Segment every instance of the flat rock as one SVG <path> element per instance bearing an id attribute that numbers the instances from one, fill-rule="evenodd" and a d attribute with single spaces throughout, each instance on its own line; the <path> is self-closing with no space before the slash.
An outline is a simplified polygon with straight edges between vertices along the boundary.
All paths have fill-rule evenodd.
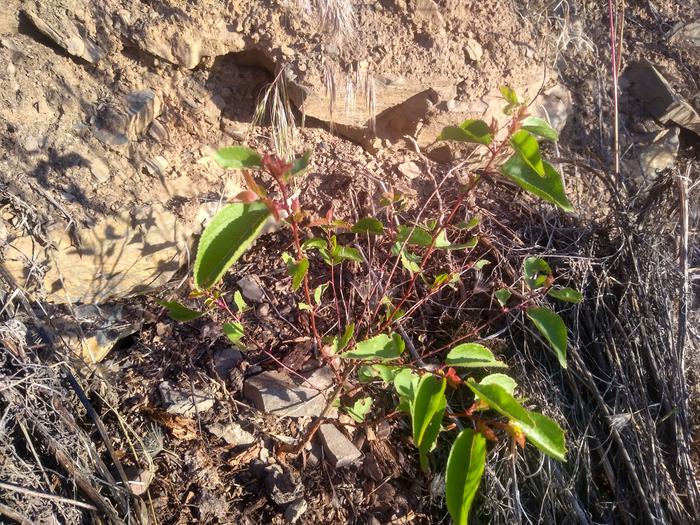
<path id="1" fill-rule="evenodd" d="M 301 497 L 303 493 L 303 486 L 297 476 L 291 469 L 282 467 L 276 464 L 265 467 L 265 486 L 271 500 L 278 505 L 285 505 L 293 502 Z"/>
<path id="2" fill-rule="evenodd" d="M 361 457 L 361 453 L 349 439 L 339 430 L 332 424 L 327 423 L 321 425 L 318 432 L 324 451 L 325 456 L 333 467 L 340 468 L 352 464 Z"/>
<path id="3" fill-rule="evenodd" d="M 214 399 L 202 392 L 195 389 L 193 392 L 189 390 L 173 387 L 168 381 L 164 381 L 158 386 L 165 409 L 169 413 L 179 415 L 186 417 L 194 417 L 198 413 L 202 413 L 212 408 L 214 404 Z"/>
<path id="4" fill-rule="evenodd" d="M 642 101 L 647 109 L 656 119 L 665 124 L 672 122 L 700 135 L 700 116 L 691 105 L 672 88 L 670 84 L 657 69 L 654 65 L 647 61 L 642 61 L 627 68 L 624 77 L 630 84 L 630 90 L 638 99 Z"/>
<path id="5" fill-rule="evenodd" d="M 225 347 L 215 350 L 212 357 L 213 358 L 215 373 L 221 378 L 225 380 L 229 378 L 230 372 L 236 368 L 240 364 L 243 359 L 243 355 L 239 350 L 234 348 Z"/>
<path id="6" fill-rule="evenodd" d="M 410 161 L 399 164 L 396 169 L 403 175 L 410 180 L 417 178 L 423 173 L 420 168 L 414 161 Z"/>
<path id="7" fill-rule="evenodd" d="M 115 101 L 104 104 L 97 108 L 97 113 L 93 123 L 95 136 L 106 144 L 113 145 L 123 145 L 138 138 L 162 112 L 162 102 L 160 97 L 155 91 L 147 89 L 130 93 L 121 101 Z"/>
<path id="8" fill-rule="evenodd" d="M 308 508 L 308 504 L 305 499 L 302 498 L 291 503 L 289 505 L 285 510 L 284 515 L 285 520 L 290 523 L 296 523 L 302 516 Z"/>
<path id="9" fill-rule="evenodd" d="M 264 291 L 258 277 L 254 275 L 248 275 L 238 280 L 236 284 L 238 285 L 244 298 L 254 302 L 262 302 L 265 298 Z"/>
<path id="10" fill-rule="evenodd" d="M 656 176 L 658 172 L 670 168 L 675 164 L 679 149 L 679 128 L 675 127 L 674 128 L 660 132 L 654 139 L 652 143 L 642 148 L 639 154 L 639 158 L 643 177 L 646 182 L 651 182 Z"/>
<path id="11" fill-rule="evenodd" d="M 50 3 L 37 3 L 36 7 L 41 9 L 25 8 L 22 11 L 37 29 L 70 54 L 93 64 L 98 62 L 104 53 L 94 41 L 85 35 L 85 29 L 67 17 L 67 11 L 56 8 L 52 8 Z"/>
<path id="12" fill-rule="evenodd" d="M 682 23 L 668 40 L 678 47 L 685 47 L 700 48 L 700 20 L 697 20 L 683 25 Z"/>
<path id="13" fill-rule="evenodd" d="M 320 415 L 328 402 L 323 393 L 327 392 L 332 380 L 332 372 L 330 378 L 328 377 L 329 371 L 325 368 L 321 368 L 308 377 L 308 381 L 322 391 L 319 391 L 306 385 L 298 385 L 286 373 L 275 371 L 267 371 L 246 380 L 243 389 L 244 396 L 260 411 L 280 416 L 298 417 L 307 416 L 315 417 Z M 338 411 L 332 407 L 328 417 L 333 417 Z"/>
<path id="14" fill-rule="evenodd" d="M 254 435 L 246 431 L 237 423 L 232 423 L 224 425 L 217 423 L 206 426 L 209 432 L 225 441 L 230 445 L 235 446 L 240 446 L 249 445 L 257 441 Z"/>
<path id="15" fill-rule="evenodd" d="M 48 265 L 43 281 L 47 301 L 57 303 L 79 303 L 100 304 L 112 299 L 150 291 L 166 283 L 180 266 L 180 257 L 186 242 L 185 229 L 179 224 L 175 215 L 159 206 L 134 210 L 106 219 L 91 227 L 77 231 L 79 245 L 75 246 L 75 238 L 62 229 L 52 231 L 50 235 L 52 249 L 48 253 L 37 243 L 26 237 L 20 237 L 12 242 L 5 265 L 6 270 L 20 283 L 26 283 L 32 263 Z"/>

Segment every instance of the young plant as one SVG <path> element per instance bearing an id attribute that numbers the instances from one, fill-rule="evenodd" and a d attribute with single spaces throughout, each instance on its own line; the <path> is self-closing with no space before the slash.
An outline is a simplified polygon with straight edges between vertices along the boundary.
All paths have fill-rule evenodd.
<path id="1" fill-rule="evenodd" d="M 378 404 L 371 398 L 369 385 L 383 385 L 394 392 L 398 410 L 411 419 L 413 445 L 417 448 L 421 470 L 431 471 L 431 452 L 443 436 L 453 438 L 446 466 L 446 506 L 455 524 L 465 525 L 485 467 L 488 442 L 506 437 L 522 448 L 528 442 L 553 459 L 566 461 L 565 433 L 555 421 L 525 407 L 515 380 L 502 371 L 509 366 L 476 340 L 499 319 L 523 313 L 542 336 L 562 368 L 566 368 L 567 330 L 561 317 L 546 305 L 546 297 L 578 304 L 583 298 L 577 290 L 557 286 L 550 266 L 543 258 L 529 257 L 524 261 L 521 287 L 500 288 L 492 293 L 502 310 L 487 323 L 444 344 L 423 339 L 420 352 L 405 327 L 427 301 L 457 286 L 470 271 L 481 272 L 491 262 L 471 255 L 480 240 L 471 233 L 479 224 L 478 219 L 458 221 L 466 195 L 483 179 L 504 176 L 531 193 L 567 211 L 573 209 L 564 192 L 561 176 L 542 157 L 536 137 L 555 141 L 558 135 L 543 120 L 527 115 L 527 108 L 508 87 L 502 89 L 509 121 L 503 128 L 480 120 L 468 120 L 457 126 L 445 128 L 438 139 L 468 142 L 486 150 L 486 159 L 456 198 L 444 219 L 401 221 L 401 199 L 390 193 L 380 200 L 388 220 L 383 223 L 379 217 L 365 217 L 352 224 L 336 219 L 331 211 L 323 217 L 315 217 L 301 209 L 298 199 L 290 197 L 289 180 L 302 173 L 309 163 L 309 153 L 289 163 L 271 155 L 261 156 L 242 145 L 219 150 L 213 158 L 225 168 L 264 171 L 274 182 L 274 197 L 246 171 L 247 189 L 213 218 L 200 239 L 193 272 L 195 295 L 205 297 L 205 305 L 223 311 L 232 318 L 222 329 L 236 346 L 247 340 L 241 315 L 247 306 L 238 292 L 234 295 L 235 313 L 217 287 L 227 270 L 248 250 L 269 220 L 284 224 L 291 230 L 291 250 L 279 255 L 289 274 L 291 292 L 303 295 L 297 303 L 298 317 L 306 316 L 316 350 L 340 379 L 334 397 L 353 392 L 345 411 L 358 423 L 368 424 Z M 359 308 L 348 310 L 338 291 L 343 265 L 353 265 L 373 275 L 368 247 L 385 258 L 380 279 L 370 280 Z M 175 302 L 162 303 L 176 319 L 187 321 L 203 315 Z M 433 257 L 437 252 L 459 258 L 460 268 L 448 271 Z M 328 280 L 312 289 L 309 275 L 329 275 Z M 311 425 L 305 439 L 309 440 L 318 424 Z"/>

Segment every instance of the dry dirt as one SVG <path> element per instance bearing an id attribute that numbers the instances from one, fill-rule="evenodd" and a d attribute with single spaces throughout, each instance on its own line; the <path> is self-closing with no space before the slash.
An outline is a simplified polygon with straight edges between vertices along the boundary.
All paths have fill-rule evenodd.
<path id="1" fill-rule="evenodd" d="M 532 110 L 546 113 L 561 133 L 561 142 L 548 153 L 561 159 L 578 221 L 604 224 L 614 200 L 604 182 L 589 171 L 610 172 L 612 150 L 607 10 L 602 2 L 527 2 L 514 7 L 510 2 L 403 0 L 357 3 L 356 33 L 341 40 L 337 28 L 325 33 L 316 19 L 292 1 L 140 1 L 132 0 L 41 2 L 8 0 L 0 18 L 0 154 L 0 241 L 3 251 L 3 314 L 43 328 L 30 330 L 29 352 L 41 352 L 41 363 L 61 361 L 68 336 L 48 345 L 45 333 L 72 319 L 83 301 L 144 307 L 139 327 L 120 333 L 118 344 L 97 367 L 75 367 L 131 479 L 140 467 L 131 447 L 136 436 L 149 445 L 155 474 L 144 503 L 146 519 L 156 523 L 285 523 L 284 508 L 269 498 L 265 467 L 282 441 L 299 436 L 308 420 L 282 420 L 253 410 L 241 396 L 242 380 L 259 369 L 279 367 L 268 355 L 252 351 L 224 378 L 217 373 L 215 359 L 230 347 L 211 319 L 184 325 L 170 321 L 152 297 L 184 298 L 188 289 L 186 266 L 196 233 L 219 205 L 241 191 L 240 177 L 213 164 L 207 156 L 222 144 L 245 143 L 262 150 L 270 148 L 270 127 L 250 128 L 261 93 L 283 66 L 298 121 L 307 124 L 299 132 L 297 151 L 313 150 L 312 165 L 298 187 L 303 206 L 322 215 L 332 206 L 337 215 L 350 221 L 373 211 L 383 186 L 405 193 L 410 210 L 426 196 L 461 151 L 432 144 L 441 127 L 470 117 L 498 115 L 502 101 L 495 94 L 499 85 L 513 85 L 532 97 L 543 89 Z M 382 431 L 387 439 L 350 424 L 347 431 L 365 455 L 360 466 L 334 470 L 310 449 L 283 467 L 309 506 L 298 523 L 442 523 L 447 519 L 439 496 L 440 480 L 420 476 L 405 422 L 391 418 Z M 700 109 L 700 51 L 668 41 L 675 25 L 700 18 L 700 9 L 681 1 L 648 2 L 626 1 L 621 70 L 643 58 L 657 64 L 676 91 Z M 270 296 L 246 315 L 261 345 L 294 370 L 310 366 L 288 294 L 279 252 L 289 248 L 290 240 L 284 232 L 268 235 L 225 281 L 230 290 L 243 275 L 257 274 Z M 507 185 L 493 185 L 469 203 L 502 238 L 533 240 L 536 249 L 550 250 L 549 240 L 536 232 L 555 224 L 574 239 L 574 224 L 538 206 Z M 639 209 L 646 201 L 652 181 L 632 177 L 640 152 L 662 128 L 623 87 L 620 100 L 623 183 L 634 187 L 627 209 Z M 57 369 L 46 367 L 40 376 L 77 418 L 81 439 L 59 436 L 87 471 L 96 468 L 88 450 L 109 458 L 90 420 Z M 0 502 L 37 522 L 98 523 L 95 514 L 0 489 Z M 186 389 L 195 388 L 214 398 L 214 409 L 190 418 L 176 418 L 164 412 L 158 386 L 165 380 Z M 13 473 L 12 480 L 83 501 L 83 495 L 45 447 L 40 452 L 52 475 Z M 256 438 L 248 447 L 231 446 L 204 429 L 210 424 L 237 421 Z M 624 522 L 612 501 L 621 496 L 612 490 L 584 512 L 592 522 Z M 676 169 L 698 161 L 698 136 L 683 130 Z M 509 500 L 502 496 L 484 504 L 478 519 L 503 523 L 515 515 L 496 507 Z M 13 357 L 0 359 L 3 380 L 18 372 L 16 359 L 35 359 L 11 348 L 5 327 L 1 339 Z M 700 353 L 687 355 L 691 390 L 700 399 Z M 0 399 L 9 417 L 21 412 L 17 397 Z M 398 167 L 408 161 L 416 162 L 423 173 L 410 179 Z M 700 266 L 700 249 L 691 234 L 690 268 Z M 697 344 L 698 310 L 691 311 L 690 345 Z M 54 402 L 38 389 L 30 399 L 43 409 Z M 675 240 L 677 209 L 671 206 L 667 236 Z M 23 442 L 23 433 L 1 416 L 13 441 Z M 697 190 L 694 186 L 690 225 L 697 229 Z M 17 445 L 17 455 L 32 463 L 31 445 Z M 420 329 L 447 335 L 452 327 L 435 324 Z M 523 500 L 530 513 L 539 495 L 530 492 Z M 131 310 L 118 321 L 130 326 L 139 315 Z M 554 514 L 534 516 L 543 523 L 559 522 Z M 16 461 L 10 449 L 1 449 L 0 459 Z M 71 427 L 49 418 L 59 434 Z M 483 296 L 467 306 L 481 312 Z M 36 305 L 28 317 L 22 297 Z M 553 415 L 564 417 L 562 407 L 548 406 Z M 694 408 L 695 428 L 700 428 L 700 409 Z M 517 263 L 523 245 L 508 256 Z M 429 159 L 417 154 L 411 136 Z M 38 429 L 33 441 L 46 442 Z"/>

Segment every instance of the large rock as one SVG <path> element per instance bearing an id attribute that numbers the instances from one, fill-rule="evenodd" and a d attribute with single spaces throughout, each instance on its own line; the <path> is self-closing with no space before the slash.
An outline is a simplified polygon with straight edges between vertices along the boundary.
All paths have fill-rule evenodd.
<path id="1" fill-rule="evenodd" d="M 156 206 L 122 214 L 101 221 L 93 227 L 79 230 L 75 239 L 65 230 L 54 231 L 51 236 L 52 249 L 48 253 L 37 243 L 30 238 L 23 237 L 12 242 L 4 266 L 18 283 L 25 284 L 36 271 L 35 265 L 47 265 L 43 280 L 47 300 L 56 303 L 102 303 L 109 299 L 150 291 L 166 283 L 180 266 L 180 256 L 185 246 L 184 228 L 179 224 L 174 214 Z"/>

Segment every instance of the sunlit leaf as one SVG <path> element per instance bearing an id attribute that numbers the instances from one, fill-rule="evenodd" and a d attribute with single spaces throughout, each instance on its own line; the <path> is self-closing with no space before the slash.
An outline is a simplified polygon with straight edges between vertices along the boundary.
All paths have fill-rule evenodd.
<path id="1" fill-rule="evenodd" d="M 532 424 L 528 424 L 518 421 L 512 422 L 516 427 L 520 428 L 530 442 L 541 451 L 551 457 L 561 461 L 566 461 L 566 454 L 565 435 L 561 427 L 553 420 L 537 412 L 527 411 Z"/>
<path id="2" fill-rule="evenodd" d="M 373 402 L 372 397 L 364 397 L 366 398 L 359 399 L 355 401 L 352 407 L 344 407 L 349 416 L 357 422 L 362 423 L 371 409 Z"/>
<path id="3" fill-rule="evenodd" d="M 348 359 L 373 360 L 392 360 L 400 357 L 405 348 L 405 343 L 401 337 L 394 333 L 390 335 L 381 334 L 364 341 L 358 342 L 353 350 L 341 354 L 340 357 Z"/>
<path id="4" fill-rule="evenodd" d="M 438 378 L 431 374 L 426 374 L 420 379 L 411 408 L 411 412 L 413 435 L 413 441 L 419 451 L 419 457 L 421 468 L 425 473 L 428 469 L 428 462 L 427 455 L 435 443 L 441 428 L 442 419 L 446 406 L 445 389 L 447 380 Z"/>
<path id="5" fill-rule="evenodd" d="M 481 385 L 490 385 L 495 384 L 503 388 L 508 394 L 513 395 L 517 384 L 515 380 L 509 376 L 505 374 L 499 373 L 495 373 L 486 376 L 478 383 Z"/>
<path id="6" fill-rule="evenodd" d="M 529 166 L 537 173 L 541 176 L 545 176 L 543 161 L 540 154 L 539 145 L 535 138 L 528 132 L 524 130 L 520 130 L 511 137 L 511 144 L 514 149 Z"/>
<path id="7" fill-rule="evenodd" d="M 447 508 L 455 525 L 468 525 L 468 517 L 472 503 L 481 481 L 485 467 L 486 453 L 486 439 L 482 435 L 468 428 L 461 431 L 452 446 L 447 463 L 445 495 Z"/>
<path id="8" fill-rule="evenodd" d="M 477 343 L 465 343 L 454 347 L 448 354 L 445 360 L 447 366 L 468 368 L 485 367 L 496 367 L 498 368 L 507 367 L 506 363 L 496 360 L 492 352 L 487 348 Z"/>
<path id="9" fill-rule="evenodd" d="M 354 233 L 369 233 L 377 235 L 382 235 L 384 232 L 384 225 L 378 220 L 372 217 L 367 217 L 360 220 L 352 226 L 351 231 Z"/>
<path id="10" fill-rule="evenodd" d="M 502 165 L 500 170 L 503 175 L 512 180 L 524 189 L 536 195 L 546 201 L 556 205 L 566 211 L 573 211 L 573 207 L 566 196 L 563 183 L 561 176 L 551 165 L 544 161 L 541 162 L 544 170 L 544 175 L 541 175 L 532 168 L 528 163 L 524 161 L 520 154 L 514 153 L 508 161 Z"/>
<path id="11" fill-rule="evenodd" d="M 493 137 L 490 128 L 487 123 L 481 120 L 465 120 L 459 127 L 455 126 L 444 127 L 437 140 L 452 140 L 470 143 L 475 143 L 485 145 L 491 144 Z"/>
<path id="12" fill-rule="evenodd" d="M 540 258 L 532 256 L 525 259 L 523 270 L 523 275 L 529 287 L 534 290 L 544 285 L 546 281 L 547 276 L 551 275 L 552 271 L 547 262 Z"/>
<path id="13" fill-rule="evenodd" d="M 521 406 L 516 399 L 501 386 L 495 383 L 491 384 L 478 384 L 471 377 L 466 384 L 476 395 L 492 409 L 504 416 L 512 420 L 529 425 L 534 424 L 529 415 L 528 411 Z"/>
<path id="14" fill-rule="evenodd" d="M 248 309 L 248 306 L 244 299 L 240 290 L 236 290 L 234 293 L 233 297 L 234 303 L 235 304 L 238 311 L 242 313 Z"/>
<path id="15" fill-rule="evenodd" d="M 211 158 L 224 168 L 238 169 L 245 168 L 259 168 L 263 159 L 253 150 L 243 146 L 222 147 L 214 153 Z"/>
<path id="16" fill-rule="evenodd" d="M 526 313 L 538 330 L 545 338 L 554 352 L 562 368 L 567 368 L 566 358 L 567 340 L 567 330 L 564 322 L 559 315 L 547 308 L 541 307 L 533 307 L 528 309 Z"/>
<path id="17" fill-rule="evenodd" d="M 521 121 L 521 128 L 526 130 L 533 134 L 541 137 L 547 140 L 554 141 L 558 141 L 558 133 L 544 120 L 538 117 L 529 116 Z"/>
<path id="18" fill-rule="evenodd" d="M 499 303 L 503 307 L 505 307 L 512 294 L 509 289 L 505 288 L 500 288 L 502 289 L 497 290 L 494 294 Z"/>
<path id="19" fill-rule="evenodd" d="M 402 225 L 398 227 L 397 242 L 425 247 L 429 247 L 432 243 L 432 235 L 424 228 L 417 226 L 408 226 Z"/>
<path id="20" fill-rule="evenodd" d="M 250 247 L 265 225 L 270 213 L 266 205 L 260 202 L 251 203 L 236 203 L 226 206 L 217 213 L 204 230 L 199 242 L 194 267 L 194 282 L 196 287 L 200 289 L 207 289 L 216 284 L 224 274 L 243 254 Z"/>
<path id="21" fill-rule="evenodd" d="M 223 326 L 223 331 L 230 341 L 237 345 L 238 345 L 240 340 L 244 335 L 244 328 L 242 324 L 238 322 L 233 322 L 229 323 L 225 323 Z"/>

